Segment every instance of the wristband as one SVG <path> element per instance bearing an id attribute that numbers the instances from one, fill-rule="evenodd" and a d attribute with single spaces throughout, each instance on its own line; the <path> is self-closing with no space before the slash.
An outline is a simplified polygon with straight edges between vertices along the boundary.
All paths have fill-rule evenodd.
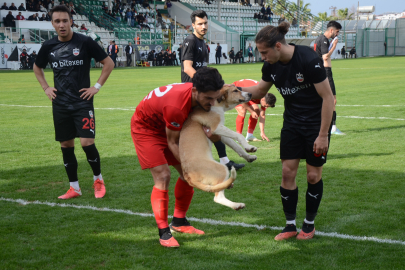
<path id="1" fill-rule="evenodd" d="M 48 86 L 48 87 L 43 90 L 45 91 L 51 86 Z"/>
<path id="2" fill-rule="evenodd" d="M 98 89 L 99 91 L 102 86 L 101 84 L 97 83 L 93 86 L 97 89 Z"/>

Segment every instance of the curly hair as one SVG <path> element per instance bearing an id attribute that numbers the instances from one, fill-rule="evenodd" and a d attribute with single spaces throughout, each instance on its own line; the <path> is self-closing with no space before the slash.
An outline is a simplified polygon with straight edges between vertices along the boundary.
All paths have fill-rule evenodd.
<path id="1" fill-rule="evenodd" d="M 201 93 L 205 93 L 211 91 L 216 91 L 220 90 L 223 86 L 224 82 L 221 75 L 216 68 L 207 67 L 203 67 L 203 68 L 197 70 L 192 79 L 193 86 L 196 87 L 197 91 Z"/>

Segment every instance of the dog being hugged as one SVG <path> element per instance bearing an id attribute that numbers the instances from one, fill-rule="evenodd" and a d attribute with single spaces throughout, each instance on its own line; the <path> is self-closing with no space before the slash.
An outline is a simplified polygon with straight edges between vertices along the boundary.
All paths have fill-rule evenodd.
<path id="1" fill-rule="evenodd" d="M 248 144 L 244 136 L 235 132 L 224 126 L 224 112 L 234 108 L 238 105 L 250 101 L 252 94 L 242 91 L 234 85 L 226 85 L 221 90 L 221 95 L 208 112 L 199 107 L 195 108 L 186 120 L 180 133 L 179 145 L 180 159 L 185 180 L 192 186 L 207 192 L 215 192 L 214 202 L 221 204 L 237 210 L 244 208 L 246 204 L 233 202 L 225 198 L 224 189 L 231 187 L 236 178 L 236 170 L 232 167 L 230 174 L 227 167 L 214 160 L 212 154 L 212 143 L 205 133 L 203 127 L 209 128 L 213 134 L 221 136 L 221 141 L 230 147 L 248 162 L 252 162 L 258 158 L 254 155 L 251 155 L 246 152 L 256 152 L 257 148 Z"/>

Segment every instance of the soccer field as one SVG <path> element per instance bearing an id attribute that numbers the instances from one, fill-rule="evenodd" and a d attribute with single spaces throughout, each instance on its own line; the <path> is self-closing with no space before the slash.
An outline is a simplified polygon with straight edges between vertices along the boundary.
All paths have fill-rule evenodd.
<path id="1" fill-rule="evenodd" d="M 181 246 L 177 249 L 166 249 L 159 245 L 157 230 L 150 203 L 153 180 L 148 170 L 141 171 L 130 133 L 130 120 L 136 106 L 150 91 L 159 86 L 180 82 L 180 67 L 127 68 L 114 70 L 105 85 L 96 96 L 94 104 L 97 121 L 96 144 L 101 156 L 102 173 L 106 183 L 107 193 L 104 199 L 94 199 L 92 173 L 77 139 L 76 151 L 79 167 L 79 178 L 83 196 L 63 202 L 56 198 L 65 193 L 69 187 L 59 143 L 54 141 L 54 133 L 51 104 L 43 92 L 32 71 L 0 71 L 0 82 L 0 269 L 404 269 L 405 261 L 405 168 L 405 99 L 403 83 L 405 70 L 404 57 L 333 60 L 333 71 L 337 94 L 337 125 L 347 136 L 332 135 L 328 160 L 323 170 L 324 193 L 315 224 L 316 232 L 314 239 L 307 241 L 292 240 L 277 242 L 273 239 L 285 225 L 279 190 L 281 179 L 281 163 L 279 159 L 280 130 L 282 125 L 283 100 L 274 87 L 269 90 L 277 96 L 276 107 L 267 109 L 266 126 L 265 131 L 271 142 L 252 142 L 258 148 L 256 161 L 239 170 L 234 189 L 224 191 L 230 200 L 245 203 L 247 208 L 236 211 L 213 202 L 213 194 L 196 190 L 187 216 L 194 226 L 205 231 L 205 235 L 174 235 Z M 245 78 L 260 80 L 262 64 L 216 65 L 227 84 Z M 302 160 L 297 177 L 299 196 L 297 212 L 297 226 L 301 227 L 305 214 L 306 169 Z M 173 169 L 172 182 L 169 191 L 169 215 L 174 214 L 174 184 L 179 174 Z M 226 126 L 235 130 L 236 110 L 226 113 Z M 92 85 L 96 81 L 102 70 L 94 68 L 91 72 Z M 229 149 L 228 156 L 236 162 L 245 162 Z M 46 79 L 53 86 L 53 72 L 46 69 Z M 254 136 L 261 137 L 258 126 Z M 247 128 L 247 116 L 245 120 L 244 136 Z"/>

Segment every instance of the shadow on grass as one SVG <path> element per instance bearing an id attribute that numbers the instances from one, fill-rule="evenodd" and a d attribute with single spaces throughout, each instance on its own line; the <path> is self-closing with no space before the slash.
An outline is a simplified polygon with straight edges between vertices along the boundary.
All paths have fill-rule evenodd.
<path id="1" fill-rule="evenodd" d="M 368 132 L 381 131 L 385 131 L 392 130 L 401 129 L 405 128 L 405 125 L 398 125 L 394 126 L 385 127 L 375 128 L 360 129 L 352 130 L 345 130 L 345 132 L 350 133 L 363 133 Z"/>

